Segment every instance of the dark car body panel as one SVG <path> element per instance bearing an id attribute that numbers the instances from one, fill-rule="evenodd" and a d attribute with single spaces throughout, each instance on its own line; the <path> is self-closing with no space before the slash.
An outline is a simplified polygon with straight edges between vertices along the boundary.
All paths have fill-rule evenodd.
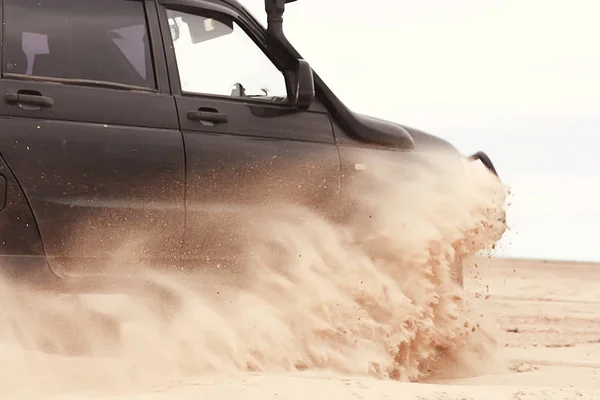
<path id="1" fill-rule="evenodd" d="M 173 98 L 167 95 L 137 92 L 120 92 L 108 89 L 73 87 L 65 85 L 3 80 L 0 84 L 1 93 L 27 89 L 36 90 L 56 100 L 50 109 L 28 110 L 4 102 L 0 103 L 1 124 L 0 147 L 2 155 L 18 179 L 33 211 L 51 267 L 56 274 L 93 274 L 100 265 L 88 259 L 106 259 L 122 246 L 123 235 L 154 230 L 153 240 L 138 248 L 130 249 L 141 258 L 174 257 L 179 255 L 183 240 L 185 173 L 183 145 Z"/>
<path id="2" fill-rule="evenodd" d="M 323 112 L 303 112 L 275 104 L 243 101 L 206 96 L 175 96 L 177 102 L 184 140 L 187 166 L 186 197 L 187 216 L 184 249 L 184 257 L 191 262 L 226 262 L 247 242 L 248 229 L 252 222 L 248 213 L 248 206 L 262 202 L 274 204 L 282 194 L 299 202 L 308 201 L 317 209 L 328 199 L 338 197 L 340 185 L 338 151 L 334 142 L 332 125 L 328 115 Z M 232 117 L 229 122 L 222 124 L 213 124 L 187 119 L 187 112 L 209 108 Z"/>
<path id="3" fill-rule="evenodd" d="M 10 234 L 4 234 L 0 243 L 0 251 L 3 256 L 17 256 L 26 255 L 32 257 L 43 256 L 45 255 L 37 226 L 26 197 L 12 172 L 3 158 L 0 158 L 0 183 L 3 196 L 2 201 L 2 210 L 0 213 L 0 226 L 3 232 L 10 232 Z"/>
<path id="4" fill-rule="evenodd" d="M 228 260 L 233 252 L 244 245 L 251 221 L 247 212 L 248 206 L 262 202 L 274 204 L 284 193 L 288 200 L 295 200 L 301 203 L 310 200 L 310 205 L 317 208 L 329 199 L 339 197 L 340 180 L 339 173 L 339 154 L 334 142 L 332 125 L 328 115 L 322 112 L 302 112 L 275 104 L 247 103 L 235 100 L 195 96 L 191 97 L 176 96 L 185 146 L 187 166 L 186 199 L 187 212 L 184 254 L 191 261 Z M 186 113 L 201 108 L 210 108 L 233 117 L 227 124 L 210 124 L 188 120 Z"/>
<path id="5" fill-rule="evenodd" d="M 330 199 L 339 197 L 340 184 L 338 151 L 335 145 L 291 140 L 277 140 L 259 137 L 193 133 L 185 132 L 188 177 L 186 195 L 187 213 L 184 252 L 187 261 L 224 263 L 233 261 L 256 232 L 251 231 L 253 224 L 257 222 L 251 206 L 276 207 L 283 197 L 289 202 L 306 205 L 323 212 Z"/>

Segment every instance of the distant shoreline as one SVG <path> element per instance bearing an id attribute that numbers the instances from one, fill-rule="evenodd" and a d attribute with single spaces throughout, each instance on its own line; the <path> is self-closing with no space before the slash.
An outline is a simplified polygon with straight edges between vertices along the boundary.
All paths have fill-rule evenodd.
<path id="1" fill-rule="evenodd" d="M 565 265 L 567 264 L 575 266 L 595 266 L 600 267 L 600 262 L 596 261 L 571 260 L 565 259 L 550 259 L 530 257 L 520 257 L 497 255 L 478 255 L 471 257 L 474 259 L 487 259 L 510 262 L 515 263 L 536 263 L 556 265 Z"/>

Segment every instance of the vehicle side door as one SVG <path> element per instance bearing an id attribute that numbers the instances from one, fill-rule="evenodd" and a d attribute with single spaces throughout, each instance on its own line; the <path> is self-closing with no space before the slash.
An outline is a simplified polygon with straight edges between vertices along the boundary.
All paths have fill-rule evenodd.
<path id="1" fill-rule="evenodd" d="M 187 212 L 184 254 L 191 261 L 225 262 L 241 251 L 255 233 L 250 228 L 253 222 L 252 206 L 276 207 L 282 204 L 298 204 L 308 206 L 317 211 L 327 212 L 328 206 L 340 199 L 340 162 L 330 118 L 324 107 L 315 100 L 308 110 L 297 109 L 289 104 L 282 64 L 268 52 L 264 43 L 264 31 L 253 29 L 248 16 L 226 3 L 214 2 L 198 2 L 198 8 L 178 7 L 175 1 L 169 0 L 167 6 L 159 8 L 165 41 L 168 66 L 184 139 L 187 164 L 186 208 Z"/>
<path id="2" fill-rule="evenodd" d="M 59 1 L 19 0 L 3 0 L 3 21 L 2 78 L 0 82 L 0 153 L 20 184 L 34 216 L 50 266 L 57 275 L 66 277 L 95 275 L 108 269 L 117 274 L 128 262 L 149 261 L 173 262 L 180 257 L 183 237 L 185 171 L 183 145 L 175 103 L 169 88 L 166 67 L 154 1 L 103 0 L 99 1 L 64 0 Z M 11 221 L 12 229 L 17 229 L 19 221 Z"/>

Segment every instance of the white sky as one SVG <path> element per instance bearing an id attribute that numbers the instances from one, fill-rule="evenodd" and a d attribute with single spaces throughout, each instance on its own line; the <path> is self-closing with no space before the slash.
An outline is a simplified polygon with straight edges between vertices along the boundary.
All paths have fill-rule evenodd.
<path id="1" fill-rule="evenodd" d="M 513 189 L 513 200 L 508 215 L 512 228 L 500 247 L 500 255 L 600 261 L 600 158 L 600 0 L 477 0 L 380 0 L 370 3 L 347 0 L 299 0 L 287 6 L 284 25 L 288 38 L 341 99 L 355 110 L 419 128 L 449 140 L 465 153 L 484 150 L 491 156 L 502 177 Z M 263 0 L 241 0 L 261 22 L 266 23 Z"/>

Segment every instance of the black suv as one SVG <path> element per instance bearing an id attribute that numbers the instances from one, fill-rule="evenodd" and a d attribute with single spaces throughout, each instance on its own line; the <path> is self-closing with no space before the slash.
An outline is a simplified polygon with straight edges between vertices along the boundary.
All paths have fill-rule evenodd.
<path id="1" fill-rule="evenodd" d="M 454 147 L 443 140 L 420 131 L 352 112 L 339 100 L 286 39 L 281 26 L 285 0 L 265 0 L 268 24 L 266 29 L 236 0 L 2 0 L 2 77 L 0 84 L 5 101 L 0 102 L 0 205 L 2 270 L 10 277 L 67 290 L 86 290 L 86 278 L 108 274 L 104 263 L 118 252 L 125 241 L 142 233 L 147 235 L 130 249 L 138 258 L 178 270 L 186 260 L 215 262 L 220 255 L 210 253 L 227 234 L 226 218 L 215 218 L 251 201 L 245 190 L 255 181 L 262 181 L 261 191 L 277 187 L 293 194 L 310 193 L 315 204 L 344 196 L 345 182 L 357 171 L 356 149 L 368 153 L 393 150 L 403 152 L 442 149 L 461 157 Z M 310 168 L 303 168 L 296 181 L 288 176 L 289 165 L 309 157 Z M 471 157 L 481 159 L 493 172 L 493 166 L 482 152 Z"/>

